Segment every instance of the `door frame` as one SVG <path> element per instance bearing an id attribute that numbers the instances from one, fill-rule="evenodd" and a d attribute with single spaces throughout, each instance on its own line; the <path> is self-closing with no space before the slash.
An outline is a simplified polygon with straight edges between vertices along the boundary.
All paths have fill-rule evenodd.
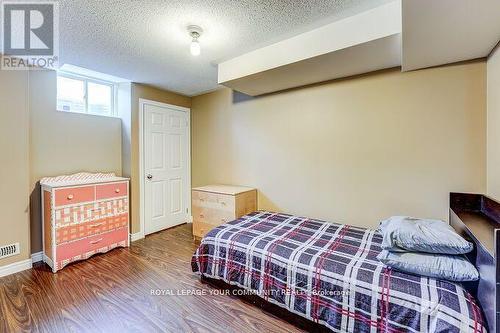
<path id="1" fill-rule="evenodd" d="M 188 117 L 187 122 L 187 146 L 188 150 L 187 167 L 187 182 L 186 194 L 187 220 L 188 224 L 192 222 L 191 207 L 191 134 L 191 109 L 189 108 L 179 106 L 155 101 L 141 98 L 139 98 L 139 172 L 140 182 L 139 180 L 140 194 L 139 210 L 140 220 L 140 238 L 146 237 L 145 228 L 145 155 L 144 157 L 145 152 L 144 145 L 145 141 L 144 137 L 145 133 L 144 128 L 145 123 L 144 120 L 145 106 L 150 105 L 167 108 L 187 113 Z"/>

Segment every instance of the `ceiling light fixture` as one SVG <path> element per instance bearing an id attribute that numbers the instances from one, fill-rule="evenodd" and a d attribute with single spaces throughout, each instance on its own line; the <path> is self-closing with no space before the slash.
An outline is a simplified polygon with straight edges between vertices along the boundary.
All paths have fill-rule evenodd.
<path id="1" fill-rule="evenodd" d="M 198 40 L 201 35 L 203 31 L 200 26 L 193 25 L 191 25 L 187 27 L 189 34 L 192 38 L 192 40 L 190 46 L 190 51 L 193 56 L 199 56 L 201 52 L 201 48 L 200 44 Z"/>

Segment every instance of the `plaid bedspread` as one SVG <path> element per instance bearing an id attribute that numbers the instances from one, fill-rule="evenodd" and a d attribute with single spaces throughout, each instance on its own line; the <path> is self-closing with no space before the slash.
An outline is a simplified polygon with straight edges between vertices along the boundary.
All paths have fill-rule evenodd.
<path id="1" fill-rule="evenodd" d="M 336 332 L 486 332 L 480 310 L 471 296 L 460 284 L 404 273 L 386 267 L 375 258 L 380 251 L 381 236 L 377 231 L 283 214 L 267 212 L 256 212 L 214 229 L 205 236 L 192 259 L 192 268 L 194 272 L 232 284 L 254 292 L 268 301 L 285 308 L 294 313 L 321 324 Z"/>

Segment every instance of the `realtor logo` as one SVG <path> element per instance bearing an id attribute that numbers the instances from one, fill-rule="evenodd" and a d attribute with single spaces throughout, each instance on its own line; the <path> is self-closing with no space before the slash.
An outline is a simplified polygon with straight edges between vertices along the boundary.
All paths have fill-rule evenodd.
<path id="1" fill-rule="evenodd" d="M 19 69 L 56 68 L 58 57 L 58 2 L 24 2 L 2 1 L 2 61 L 1 65 L 2 69 Z"/>

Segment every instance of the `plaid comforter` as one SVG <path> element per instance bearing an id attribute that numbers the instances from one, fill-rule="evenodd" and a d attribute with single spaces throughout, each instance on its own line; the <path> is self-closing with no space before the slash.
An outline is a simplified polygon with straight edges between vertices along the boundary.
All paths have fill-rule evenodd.
<path id="1" fill-rule="evenodd" d="M 381 236 L 377 231 L 283 214 L 267 212 L 256 212 L 216 228 L 205 236 L 192 259 L 192 270 L 206 277 L 218 279 L 254 292 L 268 301 L 285 308 L 294 313 L 324 325 L 335 332 L 486 332 L 480 310 L 471 296 L 460 284 L 404 273 L 386 267 L 375 258 L 380 251 Z"/>

